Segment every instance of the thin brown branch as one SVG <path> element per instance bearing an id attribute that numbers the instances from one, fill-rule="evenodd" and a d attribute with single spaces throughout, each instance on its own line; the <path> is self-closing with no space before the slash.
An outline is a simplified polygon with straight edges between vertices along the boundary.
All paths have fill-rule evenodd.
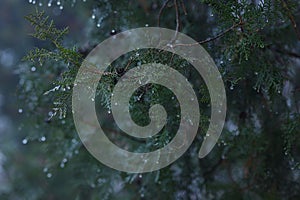
<path id="1" fill-rule="evenodd" d="M 180 29 L 180 15 L 179 11 L 178 4 L 177 0 L 174 0 L 174 4 L 176 16 L 176 29 L 174 37 L 171 42 L 172 43 L 175 41 L 178 35 L 178 33 Z"/>
<path id="2" fill-rule="evenodd" d="M 187 15 L 187 11 L 184 3 L 183 0 L 181 0 L 181 6 L 185 15 Z"/>
<path id="3" fill-rule="evenodd" d="M 274 49 L 273 50 L 279 53 L 287 55 L 291 57 L 293 57 L 299 59 L 300 59 L 300 54 L 298 54 L 294 52 L 283 49 L 276 49 L 278 48 Z"/>
<path id="4" fill-rule="evenodd" d="M 216 37 L 210 38 L 206 38 L 208 39 L 199 42 L 188 44 L 174 44 L 173 47 L 180 46 L 191 46 L 204 44 L 215 40 L 220 38 L 227 34 L 229 32 L 233 30 L 237 27 L 243 24 L 241 22 L 237 24 L 235 24 L 229 28 L 215 36 Z"/>
<path id="5" fill-rule="evenodd" d="M 177 0 L 174 0 L 174 4 L 176 15 L 176 31 L 177 33 L 180 29 L 180 15 L 179 11 L 178 4 Z"/>
<path id="6" fill-rule="evenodd" d="M 285 0 L 280 1 L 282 2 L 283 6 L 286 10 L 289 18 L 293 27 L 295 32 L 298 39 L 299 41 L 300 39 L 300 32 L 297 26 L 297 24 L 293 15 L 287 4 Z"/>
<path id="7" fill-rule="evenodd" d="M 129 67 L 132 62 L 132 59 L 130 59 L 127 64 L 125 68 L 124 69 L 125 73 L 127 71 Z"/>
<path id="8" fill-rule="evenodd" d="M 158 19 L 157 22 L 159 28 L 160 25 L 160 19 L 163 12 L 166 7 L 171 0 L 166 0 L 163 4 L 158 14 Z"/>
<path id="9" fill-rule="evenodd" d="M 83 71 L 94 73 L 92 74 L 106 75 L 104 76 L 112 75 L 116 75 L 116 73 L 110 72 L 105 72 L 94 69 L 96 68 L 91 68 L 87 67 L 83 69 L 85 70 Z"/>

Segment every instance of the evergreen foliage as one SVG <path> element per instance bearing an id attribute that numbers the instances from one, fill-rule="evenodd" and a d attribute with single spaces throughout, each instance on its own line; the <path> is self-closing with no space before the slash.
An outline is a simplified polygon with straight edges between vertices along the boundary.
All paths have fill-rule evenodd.
<path id="1" fill-rule="evenodd" d="M 300 155 L 299 86 L 297 67 L 299 68 L 300 36 L 298 26 L 300 15 L 300 3 L 295 0 L 266 0 L 262 1 L 238 0 L 200 0 L 196 1 L 168 0 L 163 2 L 142 0 L 128 3 L 124 1 L 102 1 L 98 0 L 85 5 L 92 9 L 92 25 L 88 24 L 90 31 L 91 42 L 87 48 L 75 45 L 70 47 L 65 43 L 68 33 L 68 28 L 59 29 L 51 19 L 42 12 L 38 11 L 25 17 L 35 29 L 32 36 L 47 43 L 41 47 L 37 47 L 28 53 L 18 71 L 20 77 L 19 96 L 28 117 L 27 123 L 34 123 L 33 127 L 29 129 L 25 144 L 34 145 L 43 153 L 37 153 L 44 167 L 45 176 L 49 178 L 44 185 L 37 190 L 25 188 L 14 188 L 26 199 L 165 199 L 300 199 L 299 186 Z M 103 74 L 103 79 L 99 83 L 95 100 L 100 124 L 111 134 L 107 136 L 115 143 L 136 152 L 148 152 L 162 147 L 170 142 L 177 130 L 180 118 L 179 104 L 172 92 L 161 86 L 150 84 L 142 87 L 132 96 L 130 110 L 133 120 L 141 126 L 149 123 L 148 111 L 150 106 L 157 103 L 162 104 L 168 112 L 168 122 L 166 127 L 154 137 L 144 140 L 137 140 L 122 133 L 114 123 L 110 110 L 110 97 L 114 86 L 122 75 L 132 68 L 145 63 L 156 62 L 172 66 L 186 77 L 193 85 L 200 103 L 201 120 L 197 137 L 187 152 L 173 164 L 161 170 L 144 174 L 129 174 L 111 169 L 96 161 L 84 148 L 77 135 L 73 122 L 71 108 L 72 89 L 76 74 L 84 58 L 97 42 L 120 31 L 145 25 L 150 26 L 160 26 L 179 30 L 199 41 L 214 59 L 221 73 L 227 89 L 228 105 L 226 126 L 218 143 L 211 153 L 205 158 L 200 160 L 197 155 L 209 123 L 210 111 L 210 100 L 208 91 L 202 79 L 187 61 L 171 53 L 148 49 L 131 52 L 117 59 Z M 66 1 L 59 4 L 66 5 L 73 3 Z"/>

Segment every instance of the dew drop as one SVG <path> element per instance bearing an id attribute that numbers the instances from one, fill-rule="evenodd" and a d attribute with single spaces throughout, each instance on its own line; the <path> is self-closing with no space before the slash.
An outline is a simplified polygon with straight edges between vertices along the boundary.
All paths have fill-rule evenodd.
<path id="1" fill-rule="evenodd" d="M 60 1 L 57 1 L 57 4 L 58 6 L 62 4 L 61 3 Z"/>
<path id="2" fill-rule="evenodd" d="M 145 27 L 149 27 L 149 24 L 145 24 Z"/>
<path id="3" fill-rule="evenodd" d="M 230 90 L 233 90 L 234 88 L 234 86 L 232 84 L 230 87 Z"/>
<path id="4" fill-rule="evenodd" d="M 59 9 L 62 10 L 63 8 L 63 6 L 60 6 Z"/>
<path id="5" fill-rule="evenodd" d="M 43 135 L 40 139 L 41 142 L 45 142 L 46 141 L 46 137 L 44 136 Z"/>
<path id="6" fill-rule="evenodd" d="M 44 168 L 43 169 L 44 174 L 45 173 L 48 172 L 48 168 L 46 167 Z"/>
<path id="7" fill-rule="evenodd" d="M 94 13 L 92 16 L 92 19 L 95 19 L 96 17 Z"/>
<path id="8" fill-rule="evenodd" d="M 97 25 L 98 28 L 101 26 L 99 22 Z"/>
<path id="9" fill-rule="evenodd" d="M 111 112 L 112 111 L 108 110 L 108 114 L 111 114 Z"/>
<path id="10" fill-rule="evenodd" d="M 54 114 L 51 110 L 49 113 L 48 111 L 48 116 L 51 117 L 55 116 L 54 115 Z"/>
<path id="11" fill-rule="evenodd" d="M 142 174 L 138 174 L 140 175 L 137 177 L 142 178 Z"/>
<path id="12" fill-rule="evenodd" d="M 34 67 L 31 67 L 31 71 L 34 72 L 36 71 L 36 67 L 32 66 Z"/>
<path id="13" fill-rule="evenodd" d="M 60 165 L 61 168 L 64 168 L 65 166 L 64 162 L 63 164 L 62 162 Z"/>
<path id="14" fill-rule="evenodd" d="M 28 142 L 29 141 L 25 138 L 22 140 L 22 144 L 26 145 Z"/>
<path id="15" fill-rule="evenodd" d="M 47 173 L 47 178 L 51 178 L 52 176 L 52 174 L 51 173 Z"/>
<path id="16" fill-rule="evenodd" d="M 39 4 L 40 7 L 43 5 L 41 1 Z"/>
<path id="17" fill-rule="evenodd" d="M 168 47 L 173 48 L 173 45 L 171 44 L 167 44 Z"/>
<path id="18" fill-rule="evenodd" d="M 18 113 L 23 113 L 23 109 L 19 108 L 21 109 L 18 109 Z"/>
<path id="19" fill-rule="evenodd" d="M 49 7 L 53 6 L 52 5 L 49 1 L 48 6 Z"/>

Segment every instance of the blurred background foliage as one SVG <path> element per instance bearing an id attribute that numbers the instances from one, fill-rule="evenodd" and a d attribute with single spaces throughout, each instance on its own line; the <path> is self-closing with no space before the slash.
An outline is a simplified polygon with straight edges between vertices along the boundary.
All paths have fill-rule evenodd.
<path id="1" fill-rule="evenodd" d="M 3 0 L 0 7 L 0 66 L 0 199 L 167 199 L 300 199 L 300 151 L 299 122 L 300 13 L 300 6 L 298 0 L 190 0 L 167 0 L 163 1 L 149 0 L 123 1 L 111 0 L 31 0 L 27 1 Z M 136 151 L 147 151 L 162 147 L 170 141 L 178 124 L 178 102 L 171 92 L 162 87 L 151 85 L 144 86 L 133 95 L 131 113 L 134 120 L 139 124 L 147 124 L 148 120 L 147 114 L 150 105 L 156 102 L 163 104 L 168 112 L 168 127 L 155 137 L 142 141 L 127 137 L 115 126 L 110 110 L 110 96 L 112 88 L 121 76 L 129 69 L 142 64 L 155 61 L 171 65 L 188 78 L 195 88 L 200 102 L 201 120 L 198 135 L 189 150 L 178 160 L 166 168 L 154 172 L 142 174 L 129 174 L 111 169 L 101 164 L 88 153 L 78 138 L 73 122 L 71 109 L 71 94 L 74 78 L 82 60 L 96 45 L 105 39 L 122 31 L 143 26 L 159 26 L 178 30 L 190 36 L 204 46 L 214 60 L 220 71 L 226 87 L 228 101 L 227 120 L 221 137 L 213 151 L 205 158 L 200 160 L 197 154 L 209 122 L 210 100 L 207 90 L 200 76 L 195 74 L 191 66 L 180 58 L 170 54 L 147 50 L 140 50 L 129 53 L 115 61 L 106 71 L 105 80 L 99 83 L 96 99 L 99 120 L 104 129 L 111 133 L 108 137 L 120 146 L 125 144 Z"/>

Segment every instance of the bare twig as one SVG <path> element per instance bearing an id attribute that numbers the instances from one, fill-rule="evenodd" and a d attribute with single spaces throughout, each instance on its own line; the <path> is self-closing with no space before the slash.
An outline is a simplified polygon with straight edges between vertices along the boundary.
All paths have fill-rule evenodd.
<path id="1" fill-rule="evenodd" d="M 87 67 L 83 69 L 87 72 L 90 72 L 94 74 L 105 75 L 105 76 L 112 75 L 116 75 L 116 73 L 110 72 L 105 72 L 94 69 L 96 68 L 91 68 Z"/>
<path id="2" fill-rule="evenodd" d="M 166 0 L 163 4 L 159 12 L 158 17 L 158 21 L 157 22 L 159 28 L 160 25 L 160 19 L 163 12 L 166 7 L 171 0 Z"/>
<path id="3" fill-rule="evenodd" d="M 184 3 L 183 0 L 181 0 L 181 6 L 185 15 L 187 15 L 187 11 Z"/>
<path id="4" fill-rule="evenodd" d="M 300 32 L 298 28 L 297 29 L 297 24 L 292 13 L 291 12 L 291 11 L 288 6 L 285 0 L 282 0 L 283 7 L 286 9 L 288 16 L 291 22 L 295 32 L 298 39 L 299 41 L 300 39 Z"/>
<path id="5" fill-rule="evenodd" d="M 127 71 L 129 67 L 132 62 L 132 59 L 130 59 L 127 64 L 124 70 L 126 72 Z"/>
<path id="6" fill-rule="evenodd" d="M 174 41 L 175 41 L 178 35 L 178 33 L 180 29 L 180 15 L 178 7 L 178 3 L 177 0 L 174 0 L 174 4 L 176 16 L 176 31 L 173 39 L 172 40 L 172 44 L 173 42 Z"/>
<path id="7" fill-rule="evenodd" d="M 177 0 L 174 0 L 174 4 L 176 15 L 176 32 L 178 32 L 180 28 L 180 15 L 178 7 L 178 3 Z"/>
<path id="8" fill-rule="evenodd" d="M 227 34 L 227 33 L 231 31 L 237 27 L 241 25 L 242 25 L 241 21 L 240 23 L 232 25 L 231 27 L 220 33 L 214 37 L 213 38 L 209 38 L 205 40 L 199 42 L 188 44 L 175 44 L 171 47 L 182 46 L 191 46 L 204 44 L 215 40 L 220 38 Z"/>
<path id="9" fill-rule="evenodd" d="M 283 49 L 281 49 L 275 48 L 277 49 L 272 49 L 279 53 L 287 55 L 291 57 L 293 57 L 299 59 L 300 59 L 300 54 L 298 54 L 294 52 Z"/>

